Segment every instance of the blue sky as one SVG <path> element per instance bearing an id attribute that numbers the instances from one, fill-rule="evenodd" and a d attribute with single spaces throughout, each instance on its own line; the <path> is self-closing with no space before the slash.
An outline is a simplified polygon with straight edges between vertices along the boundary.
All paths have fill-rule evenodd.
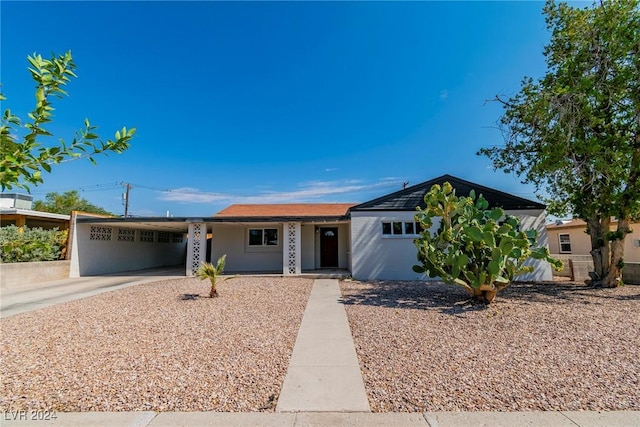
<path id="1" fill-rule="evenodd" d="M 27 71 L 26 55 L 36 52 L 46 55 L 72 50 L 78 75 L 67 87 L 70 96 L 58 102 L 51 131 L 69 141 L 87 116 L 105 138 L 123 126 L 138 128 L 130 149 L 121 155 L 99 156 L 97 167 L 84 160 L 65 163 L 44 175 L 45 183 L 31 190 L 37 200 L 51 191 L 79 190 L 84 198 L 115 213 L 123 214 L 121 181 L 131 183 L 130 214 L 139 215 L 209 216 L 232 203 L 363 202 L 399 189 L 404 181 L 412 185 L 446 173 L 534 200 L 533 187 L 522 185 L 517 177 L 494 171 L 488 159 L 475 154 L 479 148 L 502 143 L 501 133 L 494 127 L 503 109 L 496 103 L 485 103 L 496 95 L 515 95 L 524 76 L 540 77 L 546 71 L 542 49 L 548 38 L 540 2 L 114 2 L 17 2 L 1 1 L 1 89 L 8 99 L 2 105 L 22 118 L 34 106 L 33 83 Z"/>

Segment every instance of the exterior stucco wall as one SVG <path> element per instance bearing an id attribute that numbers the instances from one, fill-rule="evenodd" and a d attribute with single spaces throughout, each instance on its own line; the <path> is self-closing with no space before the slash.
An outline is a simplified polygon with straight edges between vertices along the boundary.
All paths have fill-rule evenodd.
<path id="1" fill-rule="evenodd" d="M 282 272 L 283 266 L 282 249 L 283 229 L 282 224 L 219 224 L 212 226 L 213 237 L 211 241 L 212 261 L 225 254 L 227 255 L 226 264 L 226 272 Z M 349 268 L 349 235 L 350 231 L 348 223 L 333 224 L 329 223 L 316 224 L 312 223 L 303 223 L 300 228 L 301 236 L 301 269 L 306 271 L 320 269 L 320 250 L 319 233 L 315 232 L 321 227 L 338 227 L 338 250 L 339 268 L 345 269 Z M 260 248 L 248 248 L 248 228 L 279 228 L 279 246 Z"/>
<path id="2" fill-rule="evenodd" d="M 570 255 L 590 255 L 591 247 L 590 236 L 585 232 L 586 226 L 578 227 L 549 227 L 547 231 L 549 238 L 549 249 L 552 254 L 560 254 L 559 241 L 559 234 L 570 234 L 571 252 L 565 254 Z M 640 263 L 640 223 L 635 223 L 631 225 L 632 233 L 628 234 L 625 239 L 624 256 L 625 262 L 636 263 Z M 610 227 L 613 232 L 616 228 L 616 223 Z"/>
<path id="3" fill-rule="evenodd" d="M 282 252 L 283 238 L 283 228 L 281 224 L 253 224 L 249 226 L 242 224 L 214 224 L 212 228 L 213 237 L 211 241 L 212 249 L 212 260 L 217 260 L 221 255 L 227 254 L 225 271 L 230 272 L 283 272 L 283 257 Z M 248 247 L 248 228 L 278 228 L 278 246 Z"/>
<path id="4" fill-rule="evenodd" d="M 16 263 L 0 263 L 0 288 L 5 289 L 18 287 L 23 285 L 50 281 L 68 278 L 70 270 L 70 261 L 63 261 L 24 262 Z"/>
<path id="5" fill-rule="evenodd" d="M 417 250 L 413 243 L 413 237 L 407 237 L 383 236 L 381 232 L 381 222 L 386 220 L 407 221 L 412 221 L 416 212 L 351 212 L 351 249 L 352 277 L 357 280 L 423 280 L 429 278 L 424 274 L 413 273 L 412 267 L 417 263 Z"/>
<path id="6" fill-rule="evenodd" d="M 403 211 L 401 212 L 351 212 L 352 276 L 358 280 L 423 280 L 430 279 L 426 275 L 413 272 L 412 268 L 417 262 L 417 250 L 413 242 L 413 237 L 383 236 L 381 232 L 381 221 L 410 221 L 414 219 L 415 211 Z M 539 232 L 538 242 L 542 246 L 548 245 L 546 230 L 544 209 L 530 211 L 509 211 L 505 213 L 520 217 L 522 230 L 534 228 Z M 536 260 L 529 260 L 529 264 L 534 267 L 534 272 L 519 276 L 517 280 L 552 280 L 552 270 L 548 263 Z M 431 231 L 436 229 L 438 225 L 435 221 Z"/>
<path id="7" fill-rule="evenodd" d="M 119 227 L 108 227 L 111 231 L 111 240 L 91 240 L 91 224 L 76 224 L 73 239 L 70 270 L 69 277 L 76 277 L 114 273 L 160 267 L 180 265 L 185 262 L 186 252 L 186 237 L 179 243 L 161 243 L 157 241 L 157 235 L 154 242 L 140 242 L 140 231 L 136 229 L 134 241 L 118 241 L 118 233 Z"/>
<path id="8" fill-rule="evenodd" d="M 505 214 L 516 216 L 520 218 L 520 226 L 521 230 L 526 230 L 535 229 L 538 233 L 538 237 L 537 241 L 539 247 L 545 247 L 549 248 L 549 242 L 546 230 L 546 214 L 545 210 L 522 210 L 520 211 L 506 211 Z M 526 264 L 534 267 L 534 272 L 523 274 L 516 277 L 516 280 L 529 281 L 553 281 L 552 269 L 549 263 L 541 260 L 529 259 Z"/>
<path id="9" fill-rule="evenodd" d="M 585 232 L 587 227 L 573 227 L 569 229 L 548 229 L 547 231 L 549 242 L 549 249 L 552 254 L 560 254 L 559 235 L 562 234 L 570 234 L 571 251 L 566 254 L 585 255 L 589 255 L 591 249 L 590 236 Z"/>
<path id="10" fill-rule="evenodd" d="M 311 270 L 315 269 L 315 226 L 312 224 L 302 224 L 301 229 L 301 270 Z"/>

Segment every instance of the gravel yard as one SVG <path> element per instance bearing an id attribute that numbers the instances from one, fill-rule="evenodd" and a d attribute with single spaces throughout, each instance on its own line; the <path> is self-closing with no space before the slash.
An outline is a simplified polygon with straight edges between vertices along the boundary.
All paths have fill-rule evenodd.
<path id="1" fill-rule="evenodd" d="M 616 289 L 591 289 L 577 284 L 514 284 L 499 294 L 489 307 L 469 304 L 467 294 L 460 288 L 436 283 L 427 285 L 414 282 L 372 282 L 342 281 L 341 286 L 371 408 L 375 412 L 402 411 L 520 411 L 543 410 L 640 410 L 640 286 L 629 285 Z"/>
<path id="2" fill-rule="evenodd" d="M 0 411 L 24 409 L 44 409 L 62 411 L 125 411 L 140 410 L 167 411 L 274 411 L 277 400 L 313 281 L 309 279 L 269 277 L 238 277 L 218 285 L 219 298 L 181 299 L 182 294 L 208 295 L 209 281 L 187 278 L 140 285 L 1 319 Z"/>

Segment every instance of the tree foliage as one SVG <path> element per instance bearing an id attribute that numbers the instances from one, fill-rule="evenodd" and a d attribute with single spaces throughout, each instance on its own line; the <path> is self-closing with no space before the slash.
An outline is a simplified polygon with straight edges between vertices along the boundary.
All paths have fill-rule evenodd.
<path id="1" fill-rule="evenodd" d="M 47 193 L 44 201 L 40 200 L 35 201 L 33 209 L 37 211 L 56 213 L 69 215 L 72 210 L 107 215 L 114 215 L 114 214 L 98 206 L 91 203 L 79 195 L 78 191 L 73 190 L 62 193 L 62 194 L 54 192 Z"/>
<path id="2" fill-rule="evenodd" d="M 211 284 L 210 293 L 209 295 L 211 298 L 218 297 L 218 293 L 216 287 L 218 282 L 221 280 L 220 277 L 223 273 L 225 267 L 226 261 L 226 254 L 218 259 L 215 265 L 211 264 L 213 263 L 205 262 L 197 271 L 195 276 L 202 280 L 209 279 Z"/>
<path id="3" fill-rule="evenodd" d="M 28 115 L 28 121 L 23 121 L 12 113 L 10 109 L 6 109 L 1 119 L 0 132 L 0 182 L 3 190 L 16 187 L 29 190 L 31 185 L 37 185 L 43 182 L 42 171 L 51 172 L 51 165 L 74 159 L 87 158 L 95 164 L 94 156 L 110 152 L 121 153 L 128 149 L 135 130 L 124 127 L 115 133 L 115 137 L 105 141 L 97 135 L 95 126 L 85 119 L 83 128 L 75 132 L 74 138 L 69 144 L 61 138 L 55 143 L 45 143 L 46 138 L 54 136 L 44 126 L 52 121 L 54 108 L 51 99 L 55 97 L 59 99 L 68 94 L 63 87 L 74 77 L 76 68 L 70 50 L 62 55 L 53 55 L 49 60 L 35 53 L 27 58 L 30 65 L 28 69 L 36 85 L 35 95 L 36 105 Z M 4 95 L 0 94 L 0 100 L 5 100 Z"/>
<path id="4" fill-rule="evenodd" d="M 489 209 L 489 204 L 481 194 L 477 199 L 473 190 L 468 197 L 458 197 L 450 183 L 445 182 L 442 187 L 435 184 L 424 197 L 426 205 L 425 209 L 418 209 L 415 219 L 421 223 L 423 231 L 414 241 L 417 247 L 419 265 L 414 266 L 414 271 L 420 273 L 426 272 L 430 277 L 440 277 L 445 283 L 462 286 L 472 297 L 489 304 L 498 292 L 510 284 L 517 275 L 533 271 L 533 267 L 524 263 L 530 258 L 547 260 L 556 268 L 562 268 L 562 262 L 551 258 L 546 247 L 535 247 L 537 236 L 537 230 L 519 231 L 519 218 L 512 216 L 505 216 L 504 210 L 500 208 Z M 431 230 L 435 217 L 440 221 L 437 229 L 432 235 Z"/>
<path id="5" fill-rule="evenodd" d="M 596 285 L 617 286 L 621 281 L 621 269 L 624 263 L 624 237 L 630 232 L 629 223 L 640 215 L 640 11 L 638 0 L 619 0 L 597 3 L 589 8 L 579 9 L 564 3 L 546 2 L 544 11 L 551 38 L 544 50 L 547 66 L 547 73 L 537 81 L 529 77 L 523 78 L 521 90 L 510 99 L 496 98 L 506 109 L 500 121 L 505 141 L 505 146 L 483 148 L 479 153 L 490 157 L 495 168 L 521 176 L 525 183 L 534 183 L 537 191 L 548 204 L 550 212 L 559 215 L 570 213 L 585 220 L 591 239 L 595 270 L 592 275 Z M 611 217 L 617 218 L 617 231 L 610 233 Z"/>

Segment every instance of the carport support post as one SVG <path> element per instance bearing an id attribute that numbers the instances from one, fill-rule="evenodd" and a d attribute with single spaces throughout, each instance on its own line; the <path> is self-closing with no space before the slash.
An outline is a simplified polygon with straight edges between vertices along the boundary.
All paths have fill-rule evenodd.
<path id="1" fill-rule="evenodd" d="M 301 273 L 301 222 L 290 222 L 283 225 L 283 275 L 297 275 Z"/>
<path id="2" fill-rule="evenodd" d="M 207 228 L 206 223 L 198 222 L 190 222 L 188 230 L 188 241 L 186 267 L 186 276 L 194 276 L 197 271 L 206 260 L 206 250 Z"/>

